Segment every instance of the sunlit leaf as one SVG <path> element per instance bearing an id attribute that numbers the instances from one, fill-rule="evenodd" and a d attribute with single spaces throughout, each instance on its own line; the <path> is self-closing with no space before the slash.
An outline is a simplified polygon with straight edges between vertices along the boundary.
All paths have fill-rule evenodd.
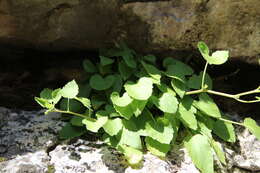
<path id="1" fill-rule="evenodd" d="M 152 99 L 155 105 L 162 111 L 168 113 L 175 113 L 177 111 L 178 107 L 178 101 L 176 97 L 169 93 L 163 93 L 161 97 L 160 95 L 160 98 L 152 97 L 155 99 Z"/>
<path id="2" fill-rule="evenodd" d="M 108 118 L 105 111 L 99 111 L 96 113 L 97 119 L 87 118 L 86 117 L 83 121 L 82 119 L 82 123 L 86 125 L 87 130 L 91 131 L 92 132 L 98 132 L 99 129 L 107 122 Z"/>
<path id="3" fill-rule="evenodd" d="M 136 166 L 140 164 L 143 158 L 143 153 L 139 150 L 132 147 L 131 147 L 124 145 L 120 145 L 120 149 L 118 150 L 121 150 L 121 153 L 122 151 L 127 161 L 130 166 Z"/>
<path id="4" fill-rule="evenodd" d="M 217 157 L 222 164 L 226 165 L 226 160 L 224 151 L 223 151 L 220 143 L 215 141 L 213 140 L 215 139 L 210 139 L 210 144 L 214 150 L 214 153 L 215 151 Z"/>
<path id="5" fill-rule="evenodd" d="M 217 106 L 214 102 L 206 93 L 201 93 L 203 94 L 199 94 L 199 101 L 196 101 L 194 104 L 194 106 L 202 112 L 209 116 L 216 117 L 221 117 L 221 114 Z"/>
<path id="6" fill-rule="evenodd" d="M 170 149 L 172 147 L 168 144 L 166 144 L 160 143 L 160 142 L 153 139 L 149 137 L 146 137 L 145 140 L 146 146 L 149 151 L 153 154 L 159 157 L 163 157 L 162 158 L 166 157 L 166 155 Z"/>
<path id="7" fill-rule="evenodd" d="M 107 123 L 103 125 L 103 127 L 106 133 L 107 133 L 111 136 L 113 136 L 119 133 L 119 132 L 122 128 L 123 127 L 122 124 L 122 120 L 120 118 L 116 118 L 114 119 L 110 119 L 106 122 Z"/>
<path id="8" fill-rule="evenodd" d="M 76 97 L 79 91 L 79 89 L 77 83 L 76 84 L 75 80 L 71 80 L 73 81 L 67 83 L 61 90 L 61 92 L 60 90 L 61 94 L 63 97 L 72 99 L 72 98 Z"/>
<path id="9" fill-rule="evenodd" d="M 180 97 L 183 98 L 185 94 L 185 93 L 188 89 L 189 88 L 185 85 L 186 84 L 181 81 L 176 79 L 172 79 L 171 84 L 173 88 Z"/>
<path id="10" fill-rule="evenodd" d="M 126 92 L 127 90 L 128 95 L 134 98 L 134 99 L 141 100 L 147 100 L 152 94 L 153 87 L 153 83 L 151 79 L 146 77 L 143 77 L 139 79 L 139 80 L 136 84 L 134 83 L 129 82 L 124 85 Z"/>
<path id="11" fill-rule="evenodd" d="M 250 132 L 257 137 L 258 140 L 260 140 L 260 126 L 257 125 L 256 121 L 250 118 L 245 118 L 244 121 L 243 125 L 244 123 L 245 127 L 247 127 Z"/>
<path id="12" fill-rule="evenodd" d="M 196 134 L 185 141 L 184 145 L 188 152 L 193 162 L 198 169 L 203 173 L 214 173 L 213 164 L 213 155 L 210 144 L 209 143 L 207 137 L 204 136 L 199 134 Z"/>
<path id="13" fill-rule="evenodd" d="M 195 130 L 197 129 L 197 121 L 195 116 L 192 112 L 187 110 L 182 104 L 179 104 L 179 107 L 177 112 L 177 116 L 186 127 L 187 125 L 187 127 L 192 129 Z"/>
<path id="14" fill-rule="evenodd" d="M 134 99 L 131 99 L 127 93 L 124 93 L 122 97 L 120 97 L 118 92 L 113 92 L 110 97 L 114 105 L 116 105 L 120 107 L 124 107 L 130 104 L 133 100 Z"/>

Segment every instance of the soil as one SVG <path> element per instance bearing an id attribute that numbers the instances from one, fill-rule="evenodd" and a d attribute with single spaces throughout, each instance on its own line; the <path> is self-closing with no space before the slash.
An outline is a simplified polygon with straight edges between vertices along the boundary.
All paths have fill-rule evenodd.
<path id="1" fill-rule="evenodd" d="M 84 58 L 98 58 L 98 52 L 84 52 L 80 51 L 74 52 L 57 53 L 51 52 L 42 52 L 34 50 L 22 50 L 13 58 L 7 55 L 0 57 L 1 61 L 0 68 L 0 106 L 15 109 L 32 110 L 41 109 L 34 100 L 34 97 L 39 95 L 40 91 L 44 88 L 58 88 L 62 86 L 70 80 L 75 79 L 80 80 L 84 72 L 81 64 Z M 222 66 L 210 66 L 209 73 L 214 81 L 214 88 L 215 90 L 233 94 L 254 89 L 260 85 L 260 66 L 248 64 L 233 60 Z M 239 103 L 231 99 L 220 97 L 214 97 L 221 110 L 225 112 L 236 113 L 242 116 L 250 116 L 259 120 L 260 116 L 259 103 L 253 104 L 247 104 Z M 197 61 L 189 61 L 191 66 L 198 70 L 203 70 L 204 61 Z M 199 59 L 196 54 L 192 54 L 192 59 Z"/>

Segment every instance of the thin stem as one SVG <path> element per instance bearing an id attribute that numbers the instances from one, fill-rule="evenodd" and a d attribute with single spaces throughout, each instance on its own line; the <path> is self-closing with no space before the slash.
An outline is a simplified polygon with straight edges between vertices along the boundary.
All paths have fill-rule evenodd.
<path id="1" fill-rule="evenodd" d="M 70 101 L 68 97 L 67 104 L 67 111 L 69 112 L 70 111 L 69 108 L 69 101 Z"/>
<path id="2" fill-rule="evenodd" d="M 244 126 L 244 124 L 242 123 L 240 123 L 233 121 L 222 118 L 216 118 L 218 119 L 228 123 L 234 124 L 242 126 Z"/>
<path id="3" fill-rule="evenodd" d="M 208 64 L 208 63 L 207 61 L 203 71 L 202 81 L 201 85 L 201 89 L 203 89 L 204 88 L 205 76 Z"/>
<path id="4" fill-rule="evenodd" d="M 84 116 L 84 115 L 73 112 L 69 111 L 65 111 L 57 109 L 54 109 L 53 112 L 56 112 L 69 114 L 77 116 L 82 118 L 86 118 L 86 116 Z"/>

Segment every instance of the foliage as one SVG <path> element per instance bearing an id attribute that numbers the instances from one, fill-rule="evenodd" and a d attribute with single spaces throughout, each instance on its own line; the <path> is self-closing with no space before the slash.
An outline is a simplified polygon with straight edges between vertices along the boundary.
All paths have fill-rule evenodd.
<path id="1" fill-rule="evenodd" d="M 191 67 L 175 59 L 169 58 L 164 59 L 161 67 L 155 56 L 151 55 L 145 56 L 139 56 L 132 50 L 123 44 L 115 49 L 105 51 L 100 57 L 100 62 L 96 63 L 86 60 L 82 63 L 86 73 L 86 80 L 79 87 L 74 80 L 68 83 L 64 87 L 55 90 L 45 89 L 40 93 L 40 97 L 35 97 L 35 100 L 43 107 L 47 109 L 46 113 L 51 112 L 59 112 L 74 115 L 70 122 L 60 131 L 60 137 L 64 139 L 72 138 L 83 134 L 89 131 L 96 133 L 101 133 L 105 142 L 123 153 L 131 166 L 135 166 L 140 164 L 143 157 L 143 153 L 146 149 L 159 157 L 164 158 L 178 138 L 187 150 L 197 168 L 203 173 L 213 173 L 213 155 L 215 154 L 221 163 L 225 164 L 225 156 L 219 144 L 215 139 L 215 135 L 227 142 L 235 142 L 236 140 L 233 124 L 244 126 L 259 139 L 260 128 L 252 118 L 246 118 L 243 123 L 234 122 L 226 119 L 225 115 L 221 112 L 209 94 L 213 94 L 231 98 L 239 101 L 248 103 L 260 101 L 259 96 L 254 100 L 248 101 L 241 99 L 242 96 L 250 94 L 260 93 L 260 88 L 243 93 L 233 95 L 219 92 L 212 90 L 212 81 L 209 75 L 206 74 L 207 64 L 213 64 L 218 65 L 226 62 L 228 57 L 228 51 L 216 51 L 210 57 L 208 46 L 204 43 L 199 41 L 198 48 L 202 55 L 207 62 L 204 71 L 197 76 Z M 57 102 L 61 102 L 62 108 L 57 108 Z"/>

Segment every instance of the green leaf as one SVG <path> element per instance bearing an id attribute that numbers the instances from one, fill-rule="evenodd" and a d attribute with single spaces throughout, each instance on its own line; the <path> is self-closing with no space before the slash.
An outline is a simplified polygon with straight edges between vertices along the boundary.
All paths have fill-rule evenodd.
<path id="1" fill-rule="evenodd" d="M 156 62 L 156 56 L 152 55 L 145 55 L 147 56 L 143 56 L 143 58 L 144 60 L 153 64 L 157 63 Z"/>
<path id="2" fill-rule="evenodd" d="M 114 63 L 114 60 L 113 59 L 102 56 L 100 56 L 100 62 L 101 66 L 104 66 L 109 65 Z"/>
<path id="3" fill-rule="evenodd" d="M 199 76 L 197 75 L 193 75 L 193 76 L 189 78 L 188 83 L 189 88 L 198 89 L 202 88 L 201 87 L 202 77 L 203 73 L 201 72 Z M 208 74 L 206 73 L 205 77 L 205 81 L 204 83 L 209 87 L 206 89 L 212 89 L 213 83 L 212 85 L 212 80 Z"/>
<path id="4" fill-rule="evenodd" d="M 161 97 L 159 99 L 153 96 L 154 99 L 152 99 L 155 105 L 162 111 L 166 113 L 176 113 L 176 112 L 178 108 L 178 101 L 176 97 L 169 93 L 163 93 Z"/>
<path id="5" fill-rule="evenodd" d="M 155 140 L 162 142 L 160 143 L 168 144 L 172 141 L 173 137 L 174 131 L 171 125 L 167 126 L 165 126 L 161 124 L 157 123 L 153 121 L 150 121 L 146 123 L 145 128 L 148 136 L 154 139 Z"/>
<path id="6" fill-rule="evenodd" d="M 143 62 L 141 62 L 146 71 L 152 78 L 154 82 L 154 83 L 159 84 L 160 84 L 161 75 L 161 71 L 159 70 L 155 67 L 153 65 L 147 64 L 146 63 L 142 61 Z"/>
<path id="7" fill-rule="evenodd" d="M 232 143 L 236 141 L 236 138 L 234 128 L 232 124 L 231 123 L 227 123 L 221 120 L 218 120 L 214 123 L 213 132 L 214 133 L 222 139 L 228 142 L 232 142 Z"/>
<path id="8" fill-rule="evenodd" d="M 47 100 L 51 100 L 52 98 L 52 94 L 53 90 L 48 88 L 46 88 L 42 90 L 40 94 L 40 97 Z"/>
<path id="9" fill-rule="evenodd" d="M 105 111 L 99 111 L 96 113 L 97 119 L 87 118 L 86 118 L 81 122 L 86 125 L 87 130 L 90 130 L 92 132 L 98 132 L 99 129 L 105 124 L 106 124 L 106 123 L 108 119 L 107 115 Z"/>
<path id="10" fill-rule="evenodd" d="M 131 147 L 124 145 L 120 145 L 120 149 L 119 149 L 124 155 L 127 161 L 130 166 L 136 166 L 140 164 L 143 158 L 143 153 L 141 151 Z"/>
<path id="11" fill-rule="evenodd" d="M 199 134 L 196 134 L 185 141 L 184 145 L 188 152 L 193 162 L 198 169 L 200 169 L 202 173 L 214 173 L 213 164 L 213 155 L 210 144 L 209 143 L 207 137 L 204 136 Z"/>
<path id="12" fill-rule="evenodd" d="M 180 97 L 181 98 L 183 98 L 185 94 L 185 93 L 188 89 L 185 84 L 184 82 L 183 84 L 183 82 L 176 79 L 172 79 L 171 84 L 173 88 Z"/>
<path id="13" fill-rule="evenodd" d="M 206 61 L 207 61 L 207 60 L 209 57 L 209 48 L 208 47 L 204 42 L 200 41 L 200 43 L 199 41 L 197 46 L 200 52 Z"/>
<path id="14" fill-rule="evenodd" d="M 213 52 L 212 56 L 210 56 L 208 60 L 207 60 L 209 64 L 220 65 L 225 63 L 228 59 L 229 55 L 229 51 L 217 51 Z"/>
<path id="15" fill-rule="evenodd" d="M 96 67 L 90 60 L 87 59 L 83 61 L 83 67 L 86 72 L 90 73 L 94 73 L 98 71 Z"/>
<path id="16" fill-rule="evenodd" d="M 142 149 L 142 145 L 140 135 L 136 132 L 138 132 L 138 130 L 136 126 L 132 121 L 122 120 L 123 126 L 122 133 L 120 137 L 121 137 L 119 143 L 120 145 L 124 144 L 132 147 L 138 149 Z"/>
<path id="17" fill-rule="evenodd" d="M 124 61 L 120 61 L 122 62 L 119 62 L 118 67 L 119 72 L 123 79 L 126 80 L 132 75 L 133 71 L 133 69 L 127 66 Z"/>
<path id="18" fill-rule="evenodd" d="M 77 83 L 76 84 L 75 80 L 73 80 L 69 82 L 61 89 L 60 93 L 61 91 L 61 94 L 63 97 L 72 99 L 72 98 L 76 97 L 79 91 L 79 89 Z"/>
<path id="19" fill-rule="evenodd" d="M 172 78 L 180 80 L 184 82 L 185 82 L 185 76 L 188 75 L 192 75 L 193 73 L 193 69 L 189 66 L 185 64 L 180 61 L 170 58 L 168 58 L 164 60 L 164 66 L 168 68 L 167 69 L 165 73 L 168 76 Z"/>
<path id="20" fill-rule="evenodd" d="M 146 146 L 149 151 L 153 154 L 159 157 L 164 158 L 166 157 L 166 155 L 170 149 L 171 148 L 169 144 L 165 144 L 161 143 L 160 142 L 153 139 L 149 137 L 146 137 L 145 140 Z"/>
<path id="21" fill-rule="evenodd" d="M 212 139 L 210 139 L 210 144 L 214 150 L 215 153 L 217 157 L 222 164 L 226 165 L 225 153 L 223 151 L 220 143 L 215 141 Z"/>
<path id="22" fill-rule="evenodd" d="M 205 114 L 209 116 L 217 118 L 222 116 L 221 115 L 221 114 L 217 106 L 211 98 L 205 93 L 201 93 L 200 95 L 199 93 L 199 101 L 196 101 L 194 104 L 195 107 Z"/>
<path id="23" fill-rule="evenodd" d="M 104 78 L 98 74 L 94 74 L 96 75 L 91 76 L 89 83 L 92 88 L 96 90 L 100 90 L 98 91 L 109 89 L 114 84 L 115 78 L 113 75 L 109 75 Z"/>
<path id="24" fill-rule="evenodd" d="M 67 123 L 59 132 L 59 137 L 62 139 L 70 139 L 83 135 L 85 132 L 86 134 L 86 130 L 85 128 L 73 126 L 69 123 Z"/>
<path id="25" fill-rule="evenodd" d="M 134 99 L 141 100 L 146 100 L 152 95 L 153 87 L 153 83 L 151 79 L 146 77 L 143 77 L 139 79 L 139 80 L 136 84 L 129 82 L 128 82 L 124 85 L 126 92 L 127 90 L 128 95 L 134 98 Z"/>
<path id="26" fill-rule="evenodd" d="M 124 93 L 122 97 L 120 97 L 118 92 L 113 92 L 110 97 L 113 104 L 120 107 L 124 107 L 130 104 L 133 100 L 134 99 L 131 99 L 127 93 Z"/>
<path id="27" fill-rule="evenodd" d="M 165 84 L 164 83 L 160 83 L 162 84 L 156 85 L 161 92 L 166 93 L 166 92 L 172 94 L 174 96 L 176 96 L 176 93 L 169 87 Z"/>
<path id="28" fill-rule="evenodd" d="M 83 126 L 84 124 L 82 122 L 83 118 L 76 116 L 75 116 L 71 118 L 70 123 L 74 126 Z"/>
<path id="29" fill-rule="evenodd" d="M 86 108 L 91 109 L 91 103 L 89 99 L 88 98 L 80 97 L 76 97 L 75 99 L 84 105 Z"/>
<path id="30" fill-rule="evenodd" d="M 136 64 L 137 65 L 135 60 L 134 57 L 134 51 L 130 49 L 125 45 L 127 44 L 121 43 L 120 48 L 122 49 L 118 51 L 113 55 L 115 56 L 119 56 L 123 57 L 124 60 L 127 65 L 128 66 L 132 68 L 136 68 Z"/>
<path id="31" fill-rule="evenodd" d="M 192 112 L 187 110 L 182 104 L 179 104 L 179 108 L 177 114 L 177 116 L 186 127 L 187 125 L 187 127 L 192 129 L 195 130 L 197 129 L 197 121 L 195 116 Z"/>
<path id="32" fill-rule="evenodd" d="M 219 65 L 225 63 L 228 59 L 229 56 L 229 52 L 227 51 L 218 51 L 214 52 L 210 57 L 209 53 L 209 49 L 205 43 L 203 42 L 199 42 L 198 44 L 198 48 L 204 59 L 210 64 Z"/>
<path id="33" fill-rule="evenodd" d="M 115 80 L 112 88 L 113 91 L 118 92 L 120 93 L 122 89 L 123 83 L 122 77 L 118 74 L 115 74 L 117 75 L 113 75 L 115 76 Z"/>
<path id="34" fill-rule="evenodd" d="M 125 106 L 126 107 L 122 107 L 115 105 L 113 105 L 116 111 L 123 117 L 128 120 L 133 116 L 133 111 L 131 105 Z"/>
<path id="35" fill-rule="evenodd" d="M 91 98 L 91 101 L 93 109 L 98 110 L 101 106 L 105 104 L 106 102 L 102 100 L 99 100 L 99 98 Z"/>
<path id="36" fill-rule="evenodd" d="M 133 101 L 130 105 L 132 109 L 134 114 L 136 117 L 140 115 L 145 107 L 147 102 L 147 100 L 133 100 Z"/>
<path id="37" fill-rule="evenodd" d="M 244 121 L 244 126 L 254 135 L 255 135 L 258 140 L 260 140 L 260 128 L 257 124 L 256 121 L 250 118 L 245 118 Z"/>
<path id="38" fill-rule="evenodd" d="M 85 109 L 83 105 L 78 101 L 73 99 L 69 100 L 69 109 L 70 111 L 80 113 L 84 111 Z M 68 110 L 68 99 L 63 98 L 60 103 L 60 109 L 65 111 Z"/>
<path id="39" fill-rule="evenodd" d="M 119 133 L 119 132 L 122 128 L 123 127 L 122 122 L 123 121 L 119 118 L 114 118 L 116 119 L 110 119 L 106 122 L 107 123 L 103 125 L 103 128 L 107 134 L 108 133 L 111 136 L 113 136 Z"/>
<path id="40" fill-rule="evenodd" d="M 54 90 L 53 90 L 51 94 L 52 96 L 52 100 L 51 100 L 53 104 L 57 104 L 60 100 L 62 98 L 61 91 L 60 93 L 61 89 L 59 88 Z"/>
<path id="41" fill-rule="evenodd" d="M 48 100 L 42 98 L 36 97 L 34 97 L 35 101 L 41 106 L 44 108 L 51 109 L 55 108 L 54 107 L 54 105 L 50 104 L 48 101 Z"/>

